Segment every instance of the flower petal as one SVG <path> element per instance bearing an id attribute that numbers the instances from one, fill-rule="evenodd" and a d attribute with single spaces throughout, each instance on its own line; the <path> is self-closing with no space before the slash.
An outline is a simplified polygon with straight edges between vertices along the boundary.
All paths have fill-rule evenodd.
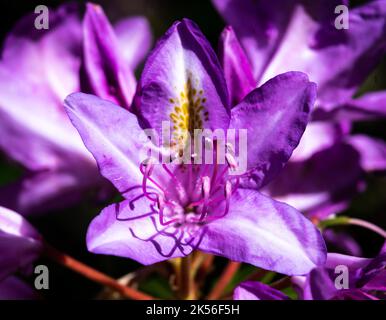
<path id="1" fill-rule="evenodd" d="M 33 290 L 30 286 L 20 279 L 14 276 L 10 276 L 0 282 L 0 300 L 28 300 L 39 299 L 39 295 L 38 295 L 37 291 Z"/>
<path id="2" fill-rule="evenodd" d="M 386 169 L 386 144 L 383 140 L 374 138 L 364 135 L 353 135 L 347 138 L 347 142 L 353 146 L 360 154 L 360 159 L 362 168 L 366 171 L 381 171 Z"/>
<path id="3" fill-rule="evenodd" d="M 60 5 L 57 9 L 49 9 L 50 29 L 43 29 L 39 30 L 31 27 L 36 19 L 36 14 L 32 13 L 19 20 L 5 39 L 2 51 L 2 60 L 1 64 L 5 65 L 15 76 L 20 82 L 27 82 L 33 87 L 41 88 L 44 87 L 47 96 L 51 96 L 56 99 L 56 105 L 53 109 L 61 107 L 60 102 L 70 93 L 76 90 L 79 86 L 79 70 L 80 64 L 82 31 L 80 19 L 80 9 L 75 3 Z M 47 108 L 44 104 L 39 107 L 47 112 Z M 29 102 L 33 99 L 25 99 Z"/>
<path id="4" fill-rule="evenodd" d="M 42 213 L 48 209 L 44 203 L 38 204 L 39 200 L 50 198 L 50 205 L 64 205 L 64 198 L 54 198 L 52 195 L 77 194 L 80 188 L 94 186 L 95 182 L 99 181 L 96 163 L 85 147 L 76 130 L 68 119 L 63 107 L 63 99 L 72 92 L 79 90 L 79 76 L 82 41 L 82 32 L 79 7 L 73 4 L 65 4 L 56 9 L 50 9 L 49 16 L 50 20 L 49 30 L 32 28 L 37 15 L 33 13 L 21 19 L 6 38 L 0 64 L 0 145 L 0 149 L 8 157 L 20 163 L 28 170 L 27 177 L 17 185 L 13 185 L 8 191 L 17 191 L 17 193 L 3 195 L 0 204 L 9 204 L 15 200 L 19 203 L 10 206 L 23 214 L 29 213 L 32 207 Z M 32 179 L 40 184 L 32 187 Z M 57 180 L 58 185 L 53 184 L 53 180 Z M 71 185 L 76 187 L 71 189 Z"/>
<path id="5" fill-rule="evenodd" d="M 131 69 L 134 70 L 137 66 L 147 54 L 150 49 L 152 42 L 152 35 L 150 25 L 148 21 L 145 17 L 139 16 L 135 16 L 137 17 L 132 17 L 118 21 L 114 26 L 114 30 L 118 41 L 120 51 L 124 59 Z"/>
<path id="6" fill-rule="evenodd" d="M 113 29 L 104 13 L 102 8 L 98 5 L 89 3 L 86 7 L 86 12 L 83 23 L 84 38 L 83 65 L 84 76 L 83 91 L 95 94 L 100 97 L 118 104 L 126 108 L 130 107 L 135 92 L 136 82 L 133 73 L 129 68 L 120 52 L 119 44 Z"/>
<path id="7" fill-rule="evenodd" d="M 360 301 L 367 300 L 379 300 L 377 297 L 364 291 L 360 289 L 350 289 L 348 290 L 342 290 L 338 291 L 336 297 L 335 295 L 334 300 L 362 300 Z"/>
<path id="8" fill-rule="evenodd" d="M 377 273 L 364 285 L 363 289 L 369 291 L 376 291 L 385 292 L 386 290 L 386 270 L 382 270 Z"/>
<path id="9" fill-rule="evenodd" d="M 378 256 L 373 259 L 363 268 L 360 281 L 359 280 L 358 286 L 362 286 L 363 290 L 369 290 L 386 291 L 386 253 L 381 252 Z"/>
<path id="10" fill-rule="evenodd" d="M 344 296 L 345 292 L 349 293 L 349 290 L 339 290 L 335 285 L 335 280 L 337 276 L 335 270 L 337 266 L 344 266 L 348 268 L 349 273 L 348 277 L 349 283 L 349 288 L 356 288 L 358 277 L 357 270 L 367 265 L 372 259 L 361 258 L 345 255 L 333 253 L 329 253 L 324 267 L 316 268 L 309 273 L 303 287 L 303 298 L 306 300 L 324 300 L 335 299 L 342 295 Z"/>
<path id="11" fill-rule="evenodd" d="M 323 232 L 323 236 L 331 251 L 334 251 L 350 255 L 358 256 L 362 256 L 362 250 L 358 242 L 348 233 L 344 231 L 336 231 L 332 229 L 324 229 Z"/>
<path id="12" fill-rule="evenodd" d="M 254 90 L 239 104 L 232 109 L 230 128 L 241 129 L 247 129 L 248 170 L 252 172 L 252 179 L 260 186 L 267 184 L 282 168 L 287 161 L 298 144 L 307 124 L 310 112 L 314 102 L 316 93 L 315 84 L 309 82 L 305 74 L 297 72 L 288 72 L 272 79 L 261 87 Z"/>
<path id="13" fill-rule="evenodd" d="M 266 189 L 267 193 L 272 197 L 276 199 L 287 203 L 310 216 L 314 216 L 323 219 L 327 216 L 345 207 L 351 199 L 361 188 L 364 182 L 364 178 L 363 171 L 360 165 L 360 160 L 358 152 L 348 144 L 342 143 L 336 143 L 332 147 L 321 150 L 305 161 L 293 162 L 289 162 L 277 178 L 268 185 Z"/>
<path id="14" fill-rule="evenodd" d="M 355 121 L 359 121 L 376 120 L 381 119 L 386 117 L 386 91 L 379 91 L 377 92 L 371 92 L 364 95 L 358 98 L 349 100 L 341 106 L 337 106 L 329 112 L 327 112 L 321 109 L 316 110 L 315 114 L 312 116 L 317 120 L 323 120 L 348 121 L 346 120 Z"/>
<path id="15" fill-rule="evenodd" d="M 22 217 L 16 213 L 3 207 L 0 207 L 0 276 L 0 281 L 9 275 L 17 271 L 26 267 L 39 256 L 42 249 L 41 237 L 35 229 Z"/>
<path id="16" fill-rule="evenodd" d="M 349 28 L 341 30 L 334 27 L 334 23 L 337 17 L 334 10 L 338 5 L 347 4 L 347 1 L 335 0 L 327 1 L 280 1 L 280 4 L 269 1 L 253 2 L 249 0 L 239 1 L 214 0 L 216 6 L 227 22 L 233 26 L 255 68 L 255 76 L 260 84 L 278 74 L 293 70 L 305 72 L 318 86 L 318 100 L 317 104 L 328 110 L 350 99 L 361 84 L 381 59 L 384 53 L 385 43 L 386 3 L 382 1 L 372 1 L 367 4 L 349 10 Z"/>
<path id="17" fill-rule="evenodd" d="M 336 17 L 333 8 L 326 6 L 324 1 L 317 1 L 319 8 L 329 15 L 329 19 L 322 24 L 317 24 L 305 13 L 308 8 L 298 10 L 299 16 L 292 21 L 297 21 L 288 31 L 288 37 L 282 42 L 282 46 L 276 53 L 265 72 L 262 82 L 276 74 L 291 70 L 296 70 L 306 72 L 312 81 L 316 82 L 318 86 L 318 105 L 329 111 L 338 104 L 346 101 L 352 97 L 362 83 L 378 63 L 384 54 L 386 30 L 386 3 L 382 1 L 375 1 L 349 11 L 349 28 L 345 30 L 339 30 L 332 26 Z M 292 41 L 295 34 L 299 38 L 299 33 L 304 35 L 301 43 Z M 289 54 L 296 49 L 297 55 Z"/>
<path id="18" fill-rule="evenodd" d="M 141 184 L 142 180 L 142 175 L 140 171 L 140 164 L 148 158 L 146 146 L 148 141 L 147 136 L 138 123 L 136 116 L 130 112 L 108 101 L 100 99 L 92 95 L 80 93 L 76 93 L 67 97 L 65 101 L 65 108 L 73 124 L 79 132 L 87 148 L 93 155 L 97 162 L 102 175 L 111 181 L 116 188 L 123 194 L 132 187 Z"/>
<path id="19" fill-rule="evenodd" d="M 174 133 L 183 130 L 191 131 L 198 128 L 218 129 L 227 129 L 229 122 L 229 104 L 226 84 L 220 64 L 212 48 L 199 29 L 192 21 L 186 19 L 175 23 L 158 43 L 146 62 L 138 88 L 138 94 L 135 99 L 137 110 L 147 127 L 155 128 L 160 135 L 163 121 L 168 121 L 172 123 L 171 128 Z"/>
<path id="20" fill-rule="evenodd" d="M 66 5 L 50 11 L 50 19 L 51 27 L 47 30 L 39 30 L 30 27 L 37 16 L 33 14 L 22 19 L 6 39 L 0 64 L 0 85 L 2 89 L 0 93 L 0 147 L 6 155 L 22 164 L 30 170 L 44 170 L 55 168 L 63 164 L 63 154 L 70 153 L 72 157 L 90 158 L 82 143 L 68 119 L 62 106 L 62 100 L 70 93 L 78 90 L 79 86 L 78 76 L 80 63 L 81 43 L 81 26 L 78 16 L 78 12 L 74 6 Z"/>
<path id="21" fill-rule="evenodd" d="M 280 291 L 260 282 L 246 281 L 237 286 L 234 292 L 233 299 L 236 300 L 285 300 L 290 299 Z"/>
<path id="22" fill-rule="evenodd" d="M 299 144 L 294 151 L 289 161 L 302 161 L 306 160 L 310 157 L 317 152 L 328 148 L 332 146 L 337 142 L 340 141 L 346 132 L 344 126 L 335 123 L 316 121 L 308 124 L 302 137 Z"/>
<path id="23" fill-rule="evenodd" d="M 219 59 L 223 69 L 226 80 L 231 103 L 231 107 L 237 104 L 251 91 L 255 88 L 256 82 L 253 77 L 252 69 L 246 56 L 231 26 L 227 26 L 223 31 L 220 37 L 219 48 Z"/>
<path id="24" fill-rule="evenodd" d="M 28 174 L 17 182 L 0 187 L 0 204 L 6 207 L 21 213 L 25 216 L 32 214 L 36 215 L 44 213 L 51 210 L 64 208 L 74 204 L 84 198 L 85 190 L 91 187 L 95 187 L 107 185 L 105 180 L 97 172 L 97 168 L 79 163 L 75 166 L 71 167 L 70 161 L 67 166 L 72 170 L 45 171 Z"/>
<path id="25" fill-rule="evenodd" d="M 311 271 L 307 277 L 305 284 L 303 288 L 303 300 L 329 300 L 333 298 L 338 293 L 338 289 L 335 287 L 334 280 L 334 274 L 330 271 L 326 269 L 321 267 L 322 268 L 316 268 Z"/>
<path id="26" fill-rule="evenodd" d="M 12 76 L 10 72 L 0 67 L 0 80 L 3 89 L 0 94 L 0 148 L 11 158 L 33 171 L 38 170 L 47 170 L 47 168 L 55 168 L 59 166 L 63 163 L 63 155 L 69 154 L 73 157 L 83 158 L 87 159 L 89 156 L 76 132 L 68 120 L 63 110 L 59 111 L 55 110 L 56 102 L 49 98 L 45 91 L 44 87 L 38 88 Z M 27 104 L 30 109 L 27 111 L 25 107 Z"/>
<path id="27" fill-rule="evenodd" d="M 253 73 L 256 80 L 260 78 L 263 71 L 275 51 L 277 44 L 283 36 L 289 20 L 289 15 L 292 11 L 293 5 L 292 1 L 279 0 L 274 2 L 268 1 L 236 0 L 212 0 L 215 7 L 225 20 L 227 24 L 231 25 L 234 29 L 245 49 L 253 69 Z M 280 6 L 280 10 L 276 9 Z"/>
<path id="28" fill-rule="evenodd" d="M 232 197 L 229 212 L 225 217 L 206 224 L 206 231 L 199 245 L 199 249 L 206 252 L 226 257 L 231 260 L 249 263 L 262 268 L 290 275 L 298 275 L 305 274 L 315 267 L 324 263 L 326 256 L 325 244 L 320 233 L 314 225 L 299 212 L 286 204 L 275 201 L 260 194 L 256 191 L 248 189 L 238 189 Z"/>
<path id="29" fill-rule="evenodd" d="M 338 265 L 346 265 L 350 272 L 351 271 L 356 271 L 357 269 L 365 267 L 370 261 L 371 263 L 371 259 L 358 257 L 347 255 L 336 253 L 328 253 L 325 268 L 334 270 Z"/>
<path id="30" fill-rule="evenodd" d="M 136 198 L 131 191 L 131 199 L 115 204 L 111 205 L 103 210 L 90 224 L 87 234 L 87 244 L 88 250 L 94 253 L 108 254 L 133 259 L 145 265 L 153 264 L 157 262 L 187 255 L 194 249 L 191 248 L 186 249 L 181 249 L 176 238 L 165 234 L 157 234 L 157 228 L 161 229 L 165 227 L 160 226 L 148 215 L 155 211 L 151 206 L 151 202 L 144 197 L 134 200 Z"/>

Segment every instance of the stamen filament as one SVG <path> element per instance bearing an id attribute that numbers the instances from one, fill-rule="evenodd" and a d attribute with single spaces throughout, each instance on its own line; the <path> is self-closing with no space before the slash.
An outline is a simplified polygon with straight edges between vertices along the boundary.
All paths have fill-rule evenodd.
<path id="1" fill-rule="evenodd" d="M 176 184 L 175 188 L 176 188 L 180 197 L 180 199 L 182 202 L 186 202 L 188 201 L 188 197 L 186 193 L 186 191 L 184 187 L 181 183 L 179 179 L 174 175 L 174 173 L 169 170 L 165 164 L 162 164 L 163 169 L 167 172 L 169 176 L 173 179 Z"/>

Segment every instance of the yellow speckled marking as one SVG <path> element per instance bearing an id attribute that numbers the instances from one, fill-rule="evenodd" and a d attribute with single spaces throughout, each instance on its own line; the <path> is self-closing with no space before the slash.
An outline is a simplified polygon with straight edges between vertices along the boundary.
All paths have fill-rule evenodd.
<path id="1" fill-rule="evenodd" d="M 203 122 L 209 120 L 209 112 L 205 110 L 204 104 L 207 98 L 203 97 L 204 91 L 201 89 L 199 90 L 194 86 L 191 73 L 189 74 L 188 79 L 184 87 L 183 91 L 180 92 L 178 97 L 170 98 L 169 101 L 172 105 L 172 111 L 169 116 L 172 122 L 172 146 L 177 146 L 178 150 L 182 150 L 186 144 L 186 140 L 189 132 L 192 138 L 193 137 L 194 129 L 203 129 Z"/>

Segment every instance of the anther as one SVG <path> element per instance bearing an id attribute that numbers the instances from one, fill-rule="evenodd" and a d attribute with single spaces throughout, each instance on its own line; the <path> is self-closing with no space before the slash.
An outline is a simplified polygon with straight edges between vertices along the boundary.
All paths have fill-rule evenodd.
<path id="1" fill-rule="evenodd" d="M 151 176 L 152 173 L 154 168 L 154 159 L 150 158 L 146 158 L 141 164 L 142 167 L 145 167 L 145 172 L 143 172 L 141 173 L 148 175 L 146 176 Z"/>
<path id="2" fill-rule="evenodd" d="M 226 153 L 225 158 L 226 156 L 226 160 L 229 166 L 232 170 L 236 169 L 238 165 L 236 160 L 232 154 L 228 153 Z"/>
<path id="3" fill-rule="evenodd" d="M 226 181 L 224 190 L 224 194 L 226 198 L 230 198 L 232 191 L 232 185 L 230 181 Z"/>
<path id="4" fill-rule="evenodd" d="M 233 156 L 235 152 L 234 153 L 234 148 L 232 144 L 228 142 L 228 143 L 225 144 L 226 148 L 227 152 L 228 150 Z"/>
<path id="5" fill-rule="evenodd" d="M 202 182 L 204 197 L 206 199 L 210 198 L 209 197 L 211 186 L 211 180 L 209 176 L 206 176 L 202 177 Z"/>

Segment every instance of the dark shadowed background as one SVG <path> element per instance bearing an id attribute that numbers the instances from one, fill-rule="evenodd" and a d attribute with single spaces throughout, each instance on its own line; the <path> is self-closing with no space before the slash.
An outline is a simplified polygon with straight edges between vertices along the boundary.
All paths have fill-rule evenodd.
<path id="1" fill-rule="evenodd" d="M 39 218 L 34 218 L 32 222 L 50 242 L 60 249 L 106 273 L 115 277 L 119 277 L 139 267 L 139 264 L 127 259 L 98 255 L 88 253 L 85 244 L 85 236 L 89 222 L 105 205 L 105 203 L 91 205 L 85 201 L 80 205 L 63 211 L 53 212 Z M 175 20 L 187 17 L 195 21 L 216 49 L 219 35 L 225 25 L 222 19 L 213 8 L 210 1 L 134 0 L 103 0 L 94 2 L 101 5 L 112 22 L 131 15 L 145 15 L 149 20 L 153 31 L 154 39 L 159 38 Z M 366 219 L 386 228 L 386 178 L 384 173 L 378 173 L 367 177 L 368 185 L 367 191 L 355 198 L 346 214 Z M 46 298 L 57 298 L 62 297 L 78 299 L 83 298 L 93 298 L 98 294 L 100 287 L 78 275 L 49 261 L 43 260 L 41 262 L 48 265 L 50 272 L 50 289 L 41 294 Z M 1 20 L 0 39 L 2 40 L 6 34 L 17 20 L 25 14 L 33 11 L 36 6 L 42 4 L 53 8 L 66 1 L 34 1 L 2 0 L 0 4 Z M 372 256 L 376 254 L 382 244 L 382 240 L 379 236 L 357 227 L 347 227 L 346 230 L 358 240 L 362 247 L 364 256 Z M 386 57 L 359 91 L 360 94 L 370 91 L 386 89 Z M 386 121 L 357 123 L 354 128 L 354 132 L 360 132 L 386 140 Z M 0 153 L 0 186 L 16 179 L 21 173 L 21 169 L 15 164 L 8 161 Z M 153 278 L 146 282 L 143 289 L 151 293 L 168 297 L 169 293 L 166 281 L 157 278 Z M 220 257 L 215 263 L 219 268 L 224 262 Z M 238 277 L 240 277 L 251 269 L 244 267 Z M 354 6 L 366 1 L 351 1 Z M 214 269 L 212 280 L 220 273 Z"/>

